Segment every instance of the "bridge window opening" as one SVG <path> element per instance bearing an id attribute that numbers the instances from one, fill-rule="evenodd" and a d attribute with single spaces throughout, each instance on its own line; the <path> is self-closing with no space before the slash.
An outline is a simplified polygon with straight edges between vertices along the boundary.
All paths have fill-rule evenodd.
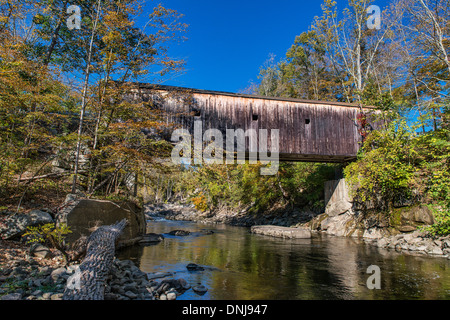
<path id="1" fill-rule="evenodd" d="M 305 124 L 308 125 L 312 122 L 311 121 L 310 119 L 305 119 Z"/>
<path id="2" fill-rule="evenodd" d="M 259 117 L 258 115 L 254 114 L 252 116 L 252 120 L 254 121 L 258 121 Z"/>

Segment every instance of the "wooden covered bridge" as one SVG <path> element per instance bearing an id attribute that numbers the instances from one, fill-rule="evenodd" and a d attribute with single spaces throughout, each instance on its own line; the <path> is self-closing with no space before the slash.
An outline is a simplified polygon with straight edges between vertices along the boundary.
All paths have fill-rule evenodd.
<path id="1" fill-rule="evenodd" d="M 351 161 L 355 159 L 362 140 L 361 129 L 359 119 L 362 112 L 368 116 L 377 111 L 373 108 L 360 109 L 359 105 L 346 103 L 302 100 L 298 99 L 268 97 L 184 88 L 169 86 L 136 83 L 132 83 L 131 89 L 126 96 L 127 100 L 142 101 L 152 108 L 159 108 L 167 112 L 167 122 L 174 121 L 192 133 L 195 121 L 202 120 L 203 130 L 218 129 L 225 135 L 227 129 L 256 129 L 279 130 L 279 160 L 284 161 L 333 162 L 337 163 Z M 376 124 L 370 124 L 375 128 Z"/>

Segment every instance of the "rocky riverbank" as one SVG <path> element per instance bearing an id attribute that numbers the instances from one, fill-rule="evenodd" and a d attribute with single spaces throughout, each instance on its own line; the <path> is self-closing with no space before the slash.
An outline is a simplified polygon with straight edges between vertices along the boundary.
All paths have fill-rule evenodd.
<path id="1" fill-rule="evenodd" d="M 376 247 L 394 250 L 398 252 L 403 252 L 403 253 L 428 255 L 442 257 L 446 257 L 450 260 L 450 236 L 441 237 L 434 239 L 428 236 L 427 233 L 419 231 L 415 231 L 410 233 L 400 234 L 393 236 L 376 239 L 365 239 L 366 242 Z"/>
<path id="2" fill-rule="evenodd" d="M 35 255 L 31 252 L 29 247 L 13 241 L 0 241 L 0 300 L 62 300 L 67 280 L 76 272 L 79 265 L 75 264 L 66 266 L 63 257 L 55 250 L 50 250 L 45 256 Z M 174 274 L 148 273 L 141 271 L 132 261 L 115 259 L 112 266 L 105 290 L 105 300 L 173 300 L 192 287 L 183 279 L 174 279 Z M 201 294 L 202 287 L 198 286 L 191 289 Z"/>
<path id="3" fill-rule="evenodd" d="M 149 220 L 161 218 L 180 221 L 191 221 L 208 224 L 224 224 L 236 226 L 249 227 L 256 225 L 273 225 L 285 227 L 289 227 L 301 224 L 306 222 L 317 216 L 317 212 L 309 211 L 301 211 L 297 209 L 288 210 L 281 208 L 272 212 L 263 215 L 250 213 L 249 208 L 243 209 L 236 211 L 230 211 L 225 208 L 214 212 L 201 212 L 195 209 L 193 205 L 174 204 L 168 203 L 166 204 L 146 205 L 144 209 L 145 216 Z"/>

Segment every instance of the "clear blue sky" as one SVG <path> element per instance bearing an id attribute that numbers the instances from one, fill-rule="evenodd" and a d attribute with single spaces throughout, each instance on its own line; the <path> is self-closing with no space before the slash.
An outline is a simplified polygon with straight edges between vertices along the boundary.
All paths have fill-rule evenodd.
<path id="1" fill-rule="evenodd" d="M 293 43 L 296 36 L 308 29 L 315 16 L 321 15 L 321 8 L 322 0 L 280 0 L 276 1 L 264 0 L 229 0 L 225 1 L 215 0 L 160 0 L 163 5 L 185 15 L 182 21 L 188 24 L 187 41 L 172 45 L 170 51 L 172 56 L 186 59 L 187 63 L 185 73 L 164 83 L 170 85 L 201 89 L 235 92 L 245 89 L 249 85 L 251 80 L 256 81 L 259 69 L 267 59 L 271 53 L 275 54 L 277 60 L 282 58 Z M 154 7 L 157 2 L 149 1 L 148 8 Z M 338 0 L 338 5 L 347 4 L 347 0 Z M 386 0 L 379 0 L 374 2 L 383 4 Z"/>

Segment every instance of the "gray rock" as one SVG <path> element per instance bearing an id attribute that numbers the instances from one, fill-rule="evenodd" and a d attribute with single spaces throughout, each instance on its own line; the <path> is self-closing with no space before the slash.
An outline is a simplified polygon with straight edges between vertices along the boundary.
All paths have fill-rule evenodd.
<path id="1" fill-rule="evenodd" d="M 133 271 L 132 276 L 135 279 L 145 279 L 147 275 L 147 274 L 139 269 Z"/>
<path id="2" fill-rule="evenodd" d="M 428 254 L 435 255 L 443 255 L 443 252 L 441 248 L 436 246 L 430 246 L 432 247 L 428 247 L 426 251 L 427 251 Z"/>
<path id="3" fill-rule="evenodd" d="M 353 212 L 349 211 L 344 214 L 332 217 L 328 217 L 322 220 L 320 224 L 320 228 L 330 235 L 337 236 L 351 236 L 355 233 L 356 229 L 356 224 Z"/>
<path id="4" fill-rule="evenodd" d="M 71 199 L 57 216 L 57 224 L 65 223 L 71 228 L 72 232 L 67 237 L 68 243 L 73 243 L 83 235 L 89 235 L 95 222 L 101 225 L 111 225 L 123 219 L 127 219 L 128 223 L 121 235 L 119 239 L 118 247 L 128 246 L 137 243 L 145 233 L 146 225 L 145 219 L 143 211 L 129 203 L 119 205 L 113 202 L 89 199 Z"/>
<path id="5" fill-rule="evenodd" d="M 417 247 L 417 251 L 426 251 L 427 250 L 427 246 L 426 245 L 422 245 Z"/>
<path id="6" fill-rule="evenodd" d="M 33 243 L 30 247 L 30 254 L 36 257 L 37 257 L 45 259 L 50 258 L 52 255 L 50 249 L 43 245 L 38 243 Z"/>
<path id="7" fill-rule="evenodd" d="M 104 298 L 104 300 L 118 300 L 118 295 L 117 295 L 113 293 L 105 293 Z"/>
<path id="8" fill-rule="evenodd" d="M 125 294 L 125 290 L 121 287 L 123 286 L 117 285 L 116 286 L 112 286 L 111 289 L 111 291 L 118 294 L 123 295 Z"/>
<path id="9" fill-rule="evenodd" d="M 178 279 L 180 285 L 183 290 L 187 290 L 191 288 L 191 287 L 188 282 L 184 279 L 180 278 L 181 279 Z"/>
<path id="10" fill-rule="evenodd" d="M 196 292 L 198 294 L 205 294 L 208 290 L 205 286 L 201 285 L 197 285 L 199 286 L 196 286 L 192 288 L 194 292 Z"/>
<path id="11" fill-rule="evenodd" d="M 33 226 L 51 223 L 54 223 L 53 219 L 49 213 L 37 210 L 34 210 L 26 214 L 10 214 L 3 218 L 3 223 L 0 224 L 0 238 L 7 240 L 11 240 L 19 237 L 26 231 L 28 227 Z"/>
<path id="12" fill-rule="evenodd" d="M 12 294 L 8 294 L 1 297 L 0 300 L 21 300 L 22 298 L 22 294 L 20 293 L 10 293 Z"/>
<path id="13" fill-rule="evenodd" d="M 42 291 L 40 290 L 36 290 L 32 292 L 31 295 L 36 296 L 40 296 L 42 293 Z"/>
<path id="14" fill-rule="evenodd" d="M 52 295 L 51 295 L 50 299 L 53 300 L 62 300 L 63 296 L 63 293 L 57 293 Z"/>
<path id="15" fill-rule="evenodd" d="M 129 298 L 131 299 L 135 299 L 139 296 L 137 294 L 131 291 L 126 291 L 124 295 Z"/>
<path id="16" fill-rule="evenodd" d="M 191 263 L 186 266 L 186 267 L 188 271 L 203 271 L 205 270 L 204 267 L 193 263 Z"/>
<path id="17" fill-rule="evenodd" d="M 176 300 L 177 296 L 175 292 L 170 292 L 165 296 L 167 296 L 167 300 Z"/>
<path id="18" fill-rule="evenodd" d="M 407 225 L 400 225 L 402 226 L 398 226 L 397 229 L 398 230 L 401 232 L 403 232 L 407 233 L 415 231 L 418 228 L 413 226 Z"/>
<path id="19" fill-rule="evenodd" d="M 42 297 L 44 300 L 49 300 L 54 293 L 51 292 L 47 292 L 43 294 Z"/>
<path id="20" fill-rule="evenodd" d="M 385 238 L 382 238 L 377 241 L 377 246 L 380 248 L 384 248 L 388 245 L 389 241 Z"/>
<path id="21" fill-rule="evenodd" d="M 282 238 L 293 239 L 308 239 L 312 236 L 310 228 L 293 228 L 276 226 L 268 225 L 262 226 L 255 226 L 251 227 L 251 233 L 265 235 Z"/>
<path id="22" fill-rule="evenodd" d="M 68 274 L 66 273 L 66 269 L 65 267 L 61 267 L 61 268 L 56 269 L 52 271 L 50 276 L 53 281 L 53 282 L 57 282 L 60 278 L 68 278 Z"/>
<path id="23" fill-rule="evenodd" d="M 173 230 L 168 233 L 169 235 L 178 236 L 187 236 L 191 234 L 189 231 L 181 230 Z"/>
<path id="24" fill-rule="evenodd" d="M 383 230 L 379 228 L 375 227 L 365 230 L 365 231 L 363 235 L 363 238 L 367 239 L 376 240 L 380 239 L 380 241 L 383 237 Z"/>
<path id="25" fill-rule="evenodd" d="M 442 248 L 447 249 L 445 248 L 450 248 L 450 240 L 448 239 L 444 239 L 446 240 L 442 240 Z"/>
<path id="26" fill-rule="evenodd" d="M 150 233 L 143 235 L 142 239 L 138 242 L 141 244 L 151 244 L 158 243 L 164 240 L 164 236 L 160 234 Z"/>
<path id="27" fill-rule="evenodd" d="M 147 273 L 147 279 L 149 280 L 153 280 L 161 278 L 170 277 L 174 276 L 173 275 L 173 273 L 169 272 L 155 272 L 153 273 Z"/>
<path id="28" fill-rule="evenodd" d="M 130 291 L 137 294 L 138 292 L 138 287 L 136 283 L 129 283 L 131 284 L 127 284 L 123 286 L 123 290 L 127 292 L 128 291 Z"/>

